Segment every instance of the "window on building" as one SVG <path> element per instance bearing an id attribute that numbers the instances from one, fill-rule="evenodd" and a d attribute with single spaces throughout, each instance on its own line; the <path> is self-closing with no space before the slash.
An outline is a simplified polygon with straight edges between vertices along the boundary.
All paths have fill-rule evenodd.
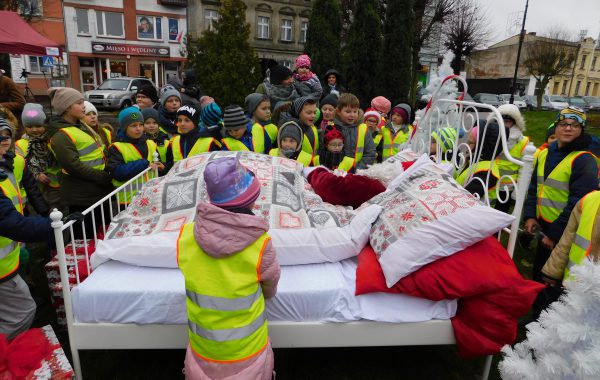
<path id="1" fill-rule="evenodd" d="M 76 8 L 75 10 L 76 14 L 77 28 L 77 33 L 80 34 L 90 35 L 89 23 L 88 14 L 88 10 L 86 9 L 82 9 Z"/>
<path id="2" fill-rule="evenodd" d="M 257 38 L 264 39 L 269 39 L 270 37 L 270 18 L 265 16 L 258 16 L 257 29 Z"/>
<path id="3" fill-rule="evenodd" d="M 592 61 L 591 68 L 592 71 L 596 69 L 595 68 L 597 60 L 597 56 L 594 56 Z"/>
<path id="4" fill-rule="evenodd" d="M 562 90 L 561 94 L 566 94 L 567 90 L 568 82 L 568 80 L 565 80 L 563 83 Z"/>
<path id="5" fill-rule="evenodd" d="M 218 20 L 218 12 L 215 10 L 209 9 L 205 9 L 204 14 L 204 19 L 205 23 L 204 23 L 206 31 L 207 30 L 214 30 L 214 22 Z"/>
<path id="6" fill-rule="evenodd" d="M 169 41 L 178 41 L 179 35 L 179 19 L 169 18 L 168 21 L 168 37 Z"/>
<path id="7" fill-rule="evenodd" d="M 283 60 L 285 61 L 281 61 L 281 65 L 282 65 L 291 70 L 292 69 L 292 65 L 293 65 L 292 61 L 288 60 Z"/>
<path id="8" fill-rule="evenodd" d="M 581 85 L 581 81 L 577 81 L 574 94 L 575 96 L 579 95 L 579 93 Z"/>
<path id="9" fill-rule="evenodd" d="M 305 43 L 307 38 L 308 22 L 309 21 L 302 21 L 301 24 L 300 37 L 300 41 L 301 43 Z"/>
<path id="10" fill-rule="evenodd" d="M 162 40 L 162 17 L 146 16 L 137 16 L 137 21 L 138 39 Z"/>
<path id="11" fill-rule="evenodd" d="M 26 16 L 42 16 L 42 2 L 39 0 L 19 0 L 19 14 Z"/>
<path id="12" fill-rule="evenodd" d="M 582 55 L 581 63 L 580 68 L 580 69 L 584 69 L 585 68 L 585 64 L 587 57 L 587 55 Z"/>
<path id="13" fill-rule="evenodd" d="M 590 89 L 591 85 L 591 82 L 588 82 L 586 85 L 585 96 L 589 96 Z"/>
<path id="14" fill-rule="evenodd" d="M 124 37 L 123 18 L 123 13 L 100 11 L 96 11 L 97 31 L 98 36 Z"/>
<path id="15" fill-rule="evenodd" d="M 293 31 L 293 21 L 289 19 L 282 19 L 281 28 L 281 40 L 284 41 L 292 41 Z"/>
<path id="16" fill-rule="evenodd" d="M 35 56 L 29 56 L 29 71 L 32 73 L 37 73 L 39 74 L 44 73 L 48 74 L 52 71 L 50 67 L 44 67 L 43 64 L 43 57 Z"/>

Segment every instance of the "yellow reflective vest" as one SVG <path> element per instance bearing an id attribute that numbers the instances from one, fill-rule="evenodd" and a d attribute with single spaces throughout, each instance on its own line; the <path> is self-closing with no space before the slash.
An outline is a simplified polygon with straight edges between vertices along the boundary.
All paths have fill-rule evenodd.
<path id="1" fill-rule="evenodd" d="M 512 185 L 512 181 L 510 181 L 509 177 L 513 178 L 516 184 L 519 178 L 519 174 L 520 166 L 509 161 L 505 159 L 502 159 L 500 156 L 496 158 L 496 164 L 499 169 L 500 176 L 508 176 L 500 180 L 502 185 Z M 524 136 L 518 143 L 513 146 L 509 152 L 512 157 L 519 160 L 523 157 L 523 153 L 529 142 L 529 137 Z"/>
<path id="2" fill-rule="evenodd" d="M 265 153 L 265 130 L 260 124 L 256 123 L 251 127 L 252 142 L 253 148 L 251 151 L 258 153 Z M 241 141 L 230 136 L 226 136 L 221 140 L 227 151 L 250 151 L 250 149 Z"/>
<path id="3" fill-rule="evenodd" d="M 180 135 L 176 135 L 171 139 L 170 144 L 172 149 L 173 157 L 173 161 L 176 162 L 183 160 L 185 158 L 194 156 L 202 153 L 209 152 L 213 143 L 220 147 L 220 143 L 212 137 L 202 137 L 198 138 L 194 145 L 186 157 L 183 156 L 183 152 L 181 148 L 181 139 Z"/>
<path id="4" fill-rule="evenodd" d="M 357 142 L 355 148 L 354 157 L 344 156 L 338 167 L 338 169 L 348 172 L 356 167 L 357 163 L 361 161 L 363 155 L 365 139 L 368 132 L 368 128 L 366 124 L 363 123 L 358 126 L 357 137 Z"/>
<path id="5" fill-rule="evenodd" d="M 383 160 L 393 156 L 399 152 L 402 145 L 408 141 L 412 134 L 413 130 L 413 125 L 408 125 L 408 131 L 405 132 L 401 130 L 394 136 L 392 138 L 392 133 L 391 129 L 386 126 L 381 128 L 381 133 L 383 137 L 383 150 L 382 152 Z"/>
<path id="6" fill-rule="evenodd" d="M 575 265 L 580 265 L 589 254 L 593 244 L 600 244 L 598 241 L 592 241 L 592 233 L 596 217 L 600 209 L 600 191 L 595 191 L 586 195 L 580 202 L 581 216 L 574 240 L 569 253 L 569 259 L 566 270 L 565 268 L 564 281 L 570 277 L 571 268 Z"/>
<path id="7" fill-rule="evenodd" d="M 19 243 L 6 237 L 0 236 L 0 280 L 14 273 L 18 269 L 19 263 L 20 248 Z M 0 189 L 7 198 L 11 200 L 15 208 L 19 213 L 23 214 L 23 205 L 20 194 L 17 180 L 12 172 L 7 172 L 8 178 L 0 181 Z"/>
<path id="8" fill-rule="evenodd" d="M 29 140 L 25 139 L 20 139 L 16 141 L 15 146 L 15 153 L 23 157 L 26 157 L 28 150 Z"/>
<path id="9" fill-rule="evenodd" d="M 478 173 L 483 172 L 489 172 L 491 167 L 491 171 L 490 178 L 499 178 L 499 170 L 496 164 L 492 165 L 492 161 L 479 161 L 473 170 L 472 175 L 469 176 L 469 168 L 465 169 L 458 177 L 456 180 L 461 186 L 466 187 L 470 179 Z M 496 185 L 488 188 L 488 197 L 491 201 L 497 199 L 496 189 L 497 185 L 496 181 Z"/>
<path id="10" fill-rule="evenodd" d="M 309 167 L 311 164 L 311 159 L 312 159 L 311 155 L 301 150 L 296 160 L 297 161 L 303 164 L 305 167 Z M 270 150 L 269 155 L 279 157 L 285 157 L 278 152 L 280 152 L 279 148 L 275 148 Z"/>
<path id="11" fill-rule="evenodd" d="M 117 195 L 118 201 L 121 204 L 129 204 L 132 199 L 143 186 L 144 183 L 151 179 L 156 177 L 155 170 L 151 170 L 144 175 L 144 178 L 139 178 L 133 183 L 126 187 L 124 191 L 120 191 Z M 133 144 L 124 142 L 116 142 L 112 144 L 120 153 L 125 164 L 139 160 L 144 158 L 139 151 Z M 157 147 L 155 142 L 149 139 L 146 142 L 148 150 L 148 154 L 146 158 L 150 163 L 154 163 L 154 153 L 157 152 Z M 113 178 L 112 182 L 113 186 L 117 188 L 124 184 L 127 181 L 119 181 Z"/>
<path id="12" fill-rule="evenodd" d="M 13 163 L 13 172 L 20 191 L 21 201 L 22 205 L 26 205 L 27 201 L 27 194 L 23 185 L 23 177 L 25 169 L 26 163 L 24 157 L 19 155 L 15 155 Z"/>
<path id="13" fill-rule="evenodd" d="M 253 128 L 254 129 L 256 125 L 260 126 L 261 127 L 266 131 L 268 136 L 269 136 L 271 143 L 272 144 L 276 144 L 277 140 L 278 129 L 276 125 L 272 123 L 267 124 L 263 126 L 259 123 L 258 122 L 254 123 Z"/>
<path id="14" fill-rule="evenodd" d="M 573 163 L 576 158 L 584 154 L 592 154 L 584 151 L 575 151 L 568 154 L 554 169 L 546 178 L 544 178 L 545 164 L 549 150 L 547 149 L 540 152 L 537 164 L 537 198 L 536 217 L 550 223 L 554 222 L 562 212 L 568 203 L 570 178 L 571 176 Z"/>
<path id="15" fill-rule="evenodd" d="M 194 237 L 194 222 L 182 226 L 177 245 L 177 261 L 185 280 L 189 343 L 194 353 L 202 359 L 217 362 L 232 362 L 244 360 L 256 355 L 264 350 L 268 342 L 268 332 L 264 298 L 262 292 L 259 269 L 262 255 L 270 238 L 266 232 L 253 243 L 238 253 L 222 258 L 214 258 L 206 254 L 197 244 Z"/>
<path id="16" fill-rule="evenodd" d="M 78 128 L 73 126 L 60 129 L 59 132 L 65 133 L 73 143 L 79 155 L 79 159 L 81 163 L 96 170 L 105 170 L 106 160 L 103 146 L 90 135 Z M 63 167 L 62 173 L 66 175 L 70 175 Z"/>
<path id="17" fill-rule="evenodd" d="M 302 147 L 302 151 L 306 152 L 306 153 L 310 154 L 313 159 L 317 154 L 319 147 L 319 143 L 318 132 L 317 128 L 313 125 L 310 126 L 310 127 L 313 133 L 313 141 L 309 141 L 308 137 L 307 136 L 305 132 L 304 134 Z M 303 131 L 304 131 L 305 127 L 302 127 Z"/>

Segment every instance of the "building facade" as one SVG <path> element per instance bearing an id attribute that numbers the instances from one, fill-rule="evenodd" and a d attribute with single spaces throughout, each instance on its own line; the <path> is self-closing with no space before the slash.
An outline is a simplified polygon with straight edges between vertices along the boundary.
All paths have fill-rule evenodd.
<path id="1" fill-rule="evenodd" d="M 514 73 L 518 49 L 519 35 L 515 35 L 484 50 L 476 51 L 467 60 L 466 64 L 467 78 L 470 87 L 474 87 L 474 92 L 485 92 L 504 93 L 509 91 Z M 600 49 L 594 39 L 587 37 L 578 42 L 563 41 L 564 49 L 570 51 L 576 55 L 576 59 L 572 68 L 561 75 L 551 79 L 547 87 L 543 90 L 545 94 L 572 96 L 600 96 Z M 527 56 L 528 47 L 541 37 L 532 32 L 525 35 L 517 77 L 517 84 L 522 93 L 529 95 L 535 95 L 537 83 L 534 77 L 528 73 L 523 63 Z"/>
<path id="2" fill-rule="evenodd" d="M 126 76 L 144 76 L 151 80 L 158 86 L 163 86 L 171 75 L 178 76 L 186 56 L 184 36 L 187 32 L 186 8 L 187 0 L 73 0 L 63 2 L 71 87 L 84 91 L 91 90 L 105 79 Z"/>
<path id="3" fill-rule="evenodd" d="M 255 48 L 257 54 L 262 60 L 273 59 L 286 66 L 291 68 L 296 57 L 304 52 L 304 48 L 311 8 L 311 0 L 296 0 L 262 1 L 246 0 L 246 20 L 251 26 L 250 44 Z M 203 31 L 210 29 L 213 21 L 218 19 L 218 12 L 221 2 L 217 0 L 189 0 L 188 12 L 189 32 L 194 37 L 199 37 Z"/>

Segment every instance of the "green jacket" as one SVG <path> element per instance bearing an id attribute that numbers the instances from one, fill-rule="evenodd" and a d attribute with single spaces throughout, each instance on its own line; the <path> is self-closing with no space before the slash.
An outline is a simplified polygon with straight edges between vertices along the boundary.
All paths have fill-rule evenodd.
<path id="1" fill-rule="evenodd" d="M 79 159 L 79 154 L 74 144 L 68 135 L 60 130 L 69 127 L 77 127 L 89 134 L 89 132 L 79 124 L 72 124 L 59 117 L 53 117 L 50 121 L 49 134 L 50 147 L 54 154 L 58 163 L 61 168 L 60 179 L 60 193 L 61 203 L 68 206 L 90 206 L 112 191 L 111 177 L 108 172 L 94 169 L 81 163 Z M 63 170 L 70 174 L 62 173 Z"/>

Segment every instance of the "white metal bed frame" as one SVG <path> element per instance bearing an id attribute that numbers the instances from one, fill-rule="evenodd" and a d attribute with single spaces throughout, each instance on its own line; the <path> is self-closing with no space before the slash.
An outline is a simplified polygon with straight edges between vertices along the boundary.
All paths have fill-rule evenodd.
<path id="1" fill-rule="evenodd" d="M 277 321 L 269 322 L 269 332 L 274 348 L 385 346 L 448 345 L 456 344 L 450 320 L 432 320 L 418 323 L 387 323 L 360 321 L 344 323 L 292 322 Z M 85 223 L 72 221 L 62 224 L 62 214 L 55 209 L 51 215 L 55 236 L 70 345 L 76 378 L 82 380 L 82 375 L 79 350 L 94 349 L 184 349 L 188 342 L 186 325 L 147 325 L 104 323 L 78 323 L 74 318 L 67 269 L 64 234 L 73 239 L 75 226 L 80 226 L 85 238 Z M 422 142 L 429 141 L 431 129 L 444 126 L 470 128 L 464 121 L 469 119 L 465 111 L 472 110 L 478 117 L 477 107 L 487 109 L 503 128 L 501 116 L 493 106 L 455 100 L 440 99 L 433 102 L 432 107 L 418 123 L 416 136 L 427 136 L 419 143 L 417 138 L 412 143 L 415 149 L 428 152 L 429 145 Z M 503 230 L 509 234 L 507 249 L 512 257 L 523 205 L 532 172 L 533 150 L 528 147 L 522 161 L 512 158 L 508 152 L 505 131 L 500 127 L 501 132 L 497 145 L 501 143 L 505 158 L 521 166 L 518 184 L 513 181 L 516 197 L 513 213 L 517 220 L 508 228 Z M 84 215 L 102 212 L 108 206 L 112 218 L 115 210 L 120 211 L 122 206 L 113 206 L 119 192 L 130 190 L 135 181 L 147 182 L 147 169 L 83 212 Z M 461 145 L 457 139 L 454 146 L 452 161 L 456 168 L 464 167 L 465 152 L 459 153 Z M 487 379 L 491 366 L 492 356 L 487 356 L 483 372 L 483 379 Z M 447 125 L 451 113 L 456 120 L 461 120 L 461 125 Z M 431 157 L 438 162 L 442 159 L 439 151 Z M 85 244 L 86 262 L 89 271 L 89 254 Z M 78 270 L 75 265 L 77 285 L 80 281 Z M 102 217 L 104 233 L 108 222 Z M 95 231 L 92 239 L 98 240 Z M 445 115 L 436 119 L 435 115 Z"/>

